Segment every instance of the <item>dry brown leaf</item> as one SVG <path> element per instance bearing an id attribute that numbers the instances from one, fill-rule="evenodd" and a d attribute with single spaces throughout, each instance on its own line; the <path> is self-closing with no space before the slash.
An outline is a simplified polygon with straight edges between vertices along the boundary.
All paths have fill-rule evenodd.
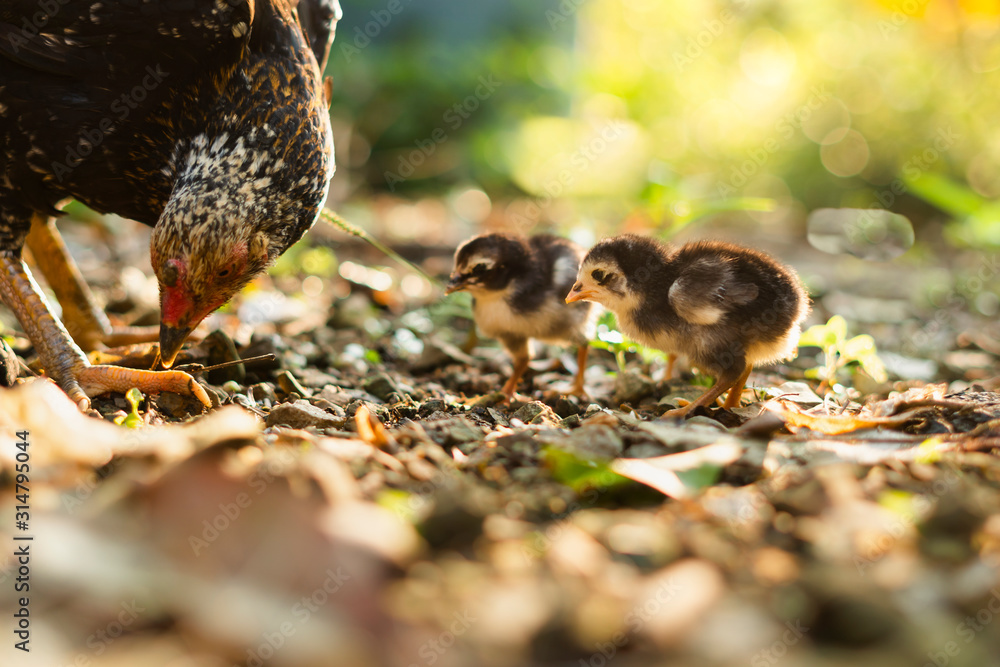
<path id="1" fill-rule="evenodd" d="M 412 562 L 424 550 L 424 544 L 417 532 L 402 514 L 394 513 L 376 504 L 364 502 L 345 502 L 328 508 L 324 513 L 320 523 L 322 532 L 333 539 L 365 548 L 402 567 Z"/>
<path id="2" fill-rule="evenodd" d="M 378 418 L 364 404 L 360 405 L 355 413 L 355 420 L 359 437 L 366 442 L 376 447 L 384 449 L 393 444 L 393 441 L 388 434 L 384 426 Z"/>
<path id="3" fill-rule="evenodd" d="M 10 389 L 0 389 L 0 462 L 12 465 L 15 447 L 5 445 L 14 442 L 17 432 L 28 431 L 31 444 L 43 444 L 32 449 L 32 462 L 38 465 L 69 462 L 97 466 L 105 464 L 115 455 L 139 456 L 152 455 L 165 460 L 178 460 L 218 442 L 228 440 L 255 439 L 260 432 L 262 423 L 247 411 L 235 406 L 225 406 L 187 424 L 133 429 L 85 416 L 60 388 L 49 379 L 34 379 Z"/>
<path id="4" fill-rule="evenodd" d="M 646 578 L 638 588 L 633 599 L 633 610 L 641 613 L 645 622 L 639 630 L 640 634 L 650 639 L 663 649 L 674 646 L 684 641 L 725 593 L 725 579 L 717 567 L 706 560 L 686 559 L 677 562 Z"/>
<path id="5" fill-rule="evenodd" d="M 903 426 L 911 420 L 914 413 L 908 412 L 892 417 L 860 417 L 852 414 L 830 415 L 812 415 L 798 409 L 793 403 L 784 401 L 771 401 L 765 405 L 765 409 L 770 411 L 782 418 L 789 430 L 794 432 L 798 429 L 804 428 L 814 432 L 829 435 L 838 435 L 863 429 L 880 427 L 897 428 Z"/>

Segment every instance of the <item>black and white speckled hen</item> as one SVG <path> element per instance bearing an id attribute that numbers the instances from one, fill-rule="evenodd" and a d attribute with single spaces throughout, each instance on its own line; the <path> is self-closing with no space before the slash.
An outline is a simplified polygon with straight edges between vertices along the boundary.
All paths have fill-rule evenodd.
<path id="1" fill-rule="evenodd" d="M 688 357 L 694 366 L 715 377 L 715 384 L 694 402 L 665 414 L 681 418 L 699 406 L 708 406 L 728 390 L 725 408 L 736 407 L 752 367 L 795 357 L 801 324 L 809 310 L 809 299 L 796 273 L 760 251 L 724 242 L 702 241 L 675 247 L 644 236 L 628 234 L 601 241 L 589 250 L 581 265 L 577 282 L 567 297 L 568 302 L 584 300 L 600 303 L 616 314 L 622 332 L 644 345 Z"/>
<path id="2" fill-rule="evenodd" d="M 0 296 L 16 313 L 47 371 L 81 407 L 91 396 L 136 386 L 146 391 L 169 390 L 208 398 L 190 376 L 176 371 L 142 371 L 90 365 L 67 331 L 86 348 L 94 337 L 116 339 L 102 313 L 77 327 L 54 318 L 20 256 L 25 240 L 63 305 L 64 317 L 93 309 L 92 303 L 48 217 L 70 196 L 101 212 L 114 213 L 152 226 L 151 261 L 160 286 L 161 322 L 159 333 L 161 360 L 168 369 L 191 329 L 260 273 L 311 227 L 320 212 L 334 168 L 332 136 L 327 110 L 329 93 L 321 76 L 340 9 L 335 0 L 54 0 L 5 0 L 0 5 Z"/>

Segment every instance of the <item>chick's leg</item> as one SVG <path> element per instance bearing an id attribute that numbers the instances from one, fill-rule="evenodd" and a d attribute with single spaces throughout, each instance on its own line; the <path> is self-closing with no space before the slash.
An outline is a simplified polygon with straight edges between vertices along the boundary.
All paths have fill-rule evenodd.
<path id="1" fill-rule="evenodd" d="M 30 272 L 15 252 L 4 250 L 0 252 L 0 297 L 14 312 L 28 336 L 32 341 L 46 371 L 83 411 L 90 407 L 89 397 L 111 392 L 124 392 L 134 386 L 147 393 L 166 391 L 196 396 L 207 408 L 212 405 L 206 392 L 191 376 L 179 371 L 156 372 L 101 365 L 92 366 L 59 320 L 55 317 Z"/>
<path id="2" fill-rule="evenodd" d="M 101 345 L 114 346 L 157 341 L 159 336 L 159 327 L 113 327 L 94 297 L 79 271 L 56 227 L 54 219 L 35 215 L 26 242 L 35 263 L 54 292 L 62 308 L 62 319 L 66 329 L 81 348 L 86 351 L 98 349 Z"/>
<path id="3" fill-rule="evenodd" d="M 584 375 L 586 368 L 586 362 L 589 351 L 589 344 L 585 342 L 580 344 L 577 354 L 577 359 L 578 367 L 571 390 L 571 394 L 582 397 L 586 397 L 587 395 L 584 385 Z"/>
<path id="4" fill-rule="evenodd" d="M 666 353 L 666 361 L 667 363 L 665 375 L 665 379 L 669 380 L 673 378 L 676 360 L 677 358 L 676 354 L 672 353 Z"/>
<path id="5" fill-rule="evenodd" d="M 466 340 L 463 344 L 460 349 L 467 354 L 471 354 L 478 344 L 479 340 L 478 334 L 475 326 L 473 323 L 468 333 Z"/>
<path id="6" fill-rule="evenodd" d="M 752 365 L 748 363 L 741 376 L 729 391 L 723 407 L 727 409 L 731 409 L 735 407 L 739 407 L 742 393 L 750 373 L 752 369 Z"/>
<path id="7" fill-rule="evenodd" d="M 512 358 L 513 364 L 513 370 L 511 376 L 501 390 L 508 400 L 512 398 L 521 379 L 528 367 L 531 357 L 527 339 L 523 338 L 503 338 L 502 342 Z"/>
<path id="8" fill-rule="evenodd" d="M 740 390 L 730 394 L 738 401 L 742 386 L 749 374 L 749 365 L 744 362 L 732 364 L 717 376 L 716 381 L 711 388 L 696 400 L 680 408 L 670 410 L 662 414 L 662 418 L 686 417 L 691 412 L 699 407 L 706 407 L 710 405 L 727 390 L 733 390 L 739 385 Z"/>

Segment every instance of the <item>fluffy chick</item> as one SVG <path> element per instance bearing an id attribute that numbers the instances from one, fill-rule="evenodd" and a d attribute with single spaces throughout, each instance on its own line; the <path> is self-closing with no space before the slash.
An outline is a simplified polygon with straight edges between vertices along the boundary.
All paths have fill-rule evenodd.
<path id="1" fill-rule="evenodd" d="M 808 298 L 795 272 L 761 252 L 725 242 L 702 241 L 674 247 L 651 238 L 628 234 L 601 241 L 587 253 L 567 302 L 584 300 L 599 303 L 615 313 L 622 332 L 641 344 L 673 354 L 685 354 L 695 366 L 715 377 L 715 383 L 705 394 L 683 408 L 669 411 L 665 416 L 685 416 L 697 407 L 711 405 L 723 392 L 730 390 L 724 405 L 728 408 L 737 407 L 742 391 L 752 367 L 795 357 L 801 324 L 809 310 Z"/>
<path id="2" fill-rule="evenodd" d="M 589 340 L 593 332 L 593 309 L 590 303 L 567 304 L 565 300 L 576 278 L 585 249 L 566 239 L 549 235 L 539 235 L 528 238 L 513 234 L 493 233 L 474 237 L 460 246 L 455 253 L 455 264 L 445 294 L 467 290 L 473 297 L 473 309 L 475 324 L 482 335 L 498 339 L 513 359 L 513 373 L 501 391 L 510 399 L 531 359 L 530 339 L 578 346 L 578 368 L 571 392 L 580 395 L 584 394 L 584 374 Z"/>

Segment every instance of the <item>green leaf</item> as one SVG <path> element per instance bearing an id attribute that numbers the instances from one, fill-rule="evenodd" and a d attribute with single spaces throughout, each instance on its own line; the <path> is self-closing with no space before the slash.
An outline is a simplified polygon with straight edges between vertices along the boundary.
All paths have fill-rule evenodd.
<path id="1" fill-rule="evenodd" d="M 856 360 L 861 361 L 863 357 L 874 355 L 876 351 L 874 339 L 869 335 L 863 334 L 854 337 L 844 342 L 840 348 L 841 355 L 851 360 Z"/>
<path id="2" fill-rule="evenodd" d="M 847 335 L 847 322 L 841 315 L 835 315 L 826 323 L 830 333 L 834 338 L 831 344 L 836 344 L 845 339 Z"/>
<path id="3" fill-rule="evenodd" d="M 924 200 L 957 218 L 963 218 L 975 214 L 988 202 L 967 186 L 954 181 L 943 175 L 918 170 L 915 176 L 907 177 L 904 169 L 904 181 L 910 193 Z"/>
<path id="4" fill-rule="evenodd" d="M 569 487 L 578 493 L 590 489 L 607 489 L 631 483 L 631 480 L 620 475 L 611 470 L 609 462 L 588 460 L 577 456 L 564 450 L 553 447 L 546 447 L 542 452 L 542 460 L 547 468 L 551 470 L 553 479 Z"/>
<path id="5" fill-rule="evenodd" d="M 323 277 L 330 277 L 336 272 L 338 265 L 337 259 L 332 250 L 326 247 L 318 247 L 310 248 L 302 253 L 300 260 L 301 269 L 306 273 Z"/>
<path id="6" fill-rule="evenodd" d="M 613 352 L 613 345 L 605 341 L 597 339 L 594 339 L 589 342 L 590 347 L 597 349 L 607 350 Z"/>
<path id="7" fill-rule="evenodd" d="M 862 370 L 877 382 L 884 382 L 888 379 L 883 363 L 878 357 L 875 343 L 873 338 L 865 333 L 854 337 L 840 345 L 840 353 L 845 362 L 858 362 Z"/>
<path id="8" fill-rule="evenodd" d="M 877 382 L 882 383 L 886 382 L 888 378 L 883 364 L 873 350 L 872 353 L 858 360 L 862 370 Z"/>
<path id="9" fill-rule="evenodd" d="M 933 437 L 925 440 L 919 445 L 915 460 L 920 463 L 927 464 L 932 464 L 937 462 L 941 458 L 941 454 L 937 450 L 937 446 L 944 441 L 938 437 Z"/>
<path id="10" fill-rule="evenodd" d="M 721 474 L 722 468 L 718 466 L 709 464 L 705 464 L 693 469 L 676 471 L 676 475 L 686 487 L 692 490 L 699 490 L 713 485 L 719 478 Z"/>
<path id="11" fill-rule="evenodd" d="M 692 385 L 708 388 L 712 387 L 715 381 L 713 377 L 698 371 L 690 381 Z"/>
<path id="12" fill-rule="evenodd" d="M 878 498 L 878 504 L 884 508 L 901 516 L 912 518 L 914 515 L 914 494 L 905 491 L 894 489 L 889 489 L 882 492 Z"/>
<path id="13" fill-rule="evenodd" d="M 605 311 L 602 312 L 597 321 L 597 327 L 604 326 L 611 330 L 617 330 L 617 322 L 615 314 L 611 311 Z"/>
<path id="14" fill-rule="evenodd" d="M 115 418 L 115 423 L 127 428 L 136 429 L 146 425 L 138 410 L 139 406 L 143 400 L 143 395 L 137 388 L 133 387 L 128 390 L 125 395 L 126 400 L 130 403 L 132 410 L 127 416 Z"/>
<path id="15" fill-rule="evenodd" d="M 401 519 L 408 522 L 412 522 L 415 514 L 415 506 L 420 504 L 411 501 L 412 494 L 406 491 L 398 489 L 386 488 L 378 493 L 375 499 L 376 504 L 395 514 Z"/>
<path id="16" fill-rule="evenodd" d="M 654 360 L 666 359 L 666 353 L 660 350 L 636 344 L 636 350 L 644 363 L 649 363 Z"/>
<path id="17" fill-rule="evenodd" d="M 827 350 L 842 341 L 846 338 L 847 324 L 843 317 L 835 315 L 825 324 L 814 325 L 808 328 L 800 337 L 799 346 L 815 346 Z"/>
<path id="18" fill-rule="evenodd" d="M 818 324 L 810 327 L 803 332 L 799 340 L 799 347 L 817 347 L 824 348 L 828 347 L 826 342 L 829 331 L 827 325 L 823 324 Z"/>

